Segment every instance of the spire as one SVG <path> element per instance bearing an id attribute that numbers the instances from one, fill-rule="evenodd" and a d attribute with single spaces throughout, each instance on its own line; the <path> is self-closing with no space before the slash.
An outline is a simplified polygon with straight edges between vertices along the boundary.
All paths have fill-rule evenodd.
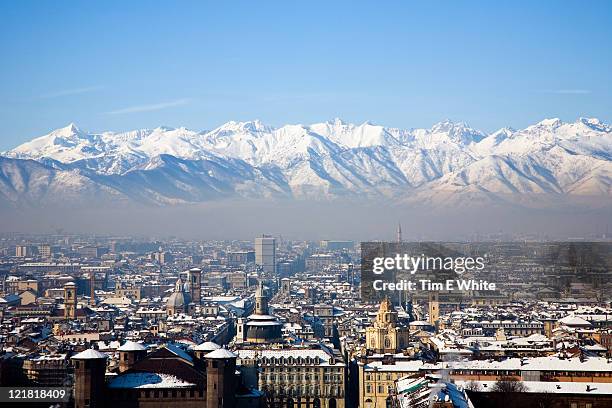
<path id="1" fill-rule="evenodd" d="M 397 235 L 397 242 L 400 243 L 402 242 L 402 234 L 401 223 L 398 222 Z"/>
<path id="2" fill-rule="evenodd" d="M 174 292 L 183 292 L 183 284 L 180 278 L 179 276 L 175 284 L 175 288 Z"/>

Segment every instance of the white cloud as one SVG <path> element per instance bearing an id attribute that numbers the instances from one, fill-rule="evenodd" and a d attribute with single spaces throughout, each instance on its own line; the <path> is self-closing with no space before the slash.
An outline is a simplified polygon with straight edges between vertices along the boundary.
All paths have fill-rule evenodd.
<path id="1" fill-rule="evenodd" d="M 117 114 L 121 114 L 134 113 L 155 111 L 182 105 L 188 104 L 191 100 L 188 98 L 181 99 L 170 101 L 153 104 L 141 105 L 132 106 L 104 113 L 114 115 Z"/>

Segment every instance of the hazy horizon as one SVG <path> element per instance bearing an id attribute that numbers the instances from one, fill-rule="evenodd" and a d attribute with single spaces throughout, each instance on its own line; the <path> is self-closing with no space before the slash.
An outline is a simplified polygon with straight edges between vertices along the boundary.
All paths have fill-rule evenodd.
<path id="1" fill-rule="evenodd" d="M 324 239 L 349 239 L 357 241 L 380 240 L 395 240 L 397 225 L 401 222 L 404 240 L 465 240 L 481 238 L 485 235 L 514 236 L 528 235 L 544 239 L 562 239 L 610 236 L 608 220 L 612 220 L 612 206 L 577 211 L 576 207 L 562 207 L 554 209 L 528 209 L 515 206 L 496 206 L 473 209 L 432 209 L 386 203 L 380 200 L 324 201 L 272 200 L 225 200 L 207 203 L 158 207 L 131 206 L 102 208 L 44 209 L 2 209 L 0 215 L 4 220 L 0 226 L 0 232 L 37 233 L 53 233 L 60 228 L 66 233 L 82 233 L 110 235 L 169 237 L 173 236 L 191 239 L 250 239 L 263 233 L 281 236 L 287 239 L 317 240 Z"/>

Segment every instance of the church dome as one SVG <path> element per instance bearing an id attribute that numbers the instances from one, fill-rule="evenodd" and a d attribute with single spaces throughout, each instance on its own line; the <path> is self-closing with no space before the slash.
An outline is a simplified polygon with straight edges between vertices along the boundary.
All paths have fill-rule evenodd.
<path id="1" fill-rule="evenodd" d="M 184 308 L 186 301 L 185 296 L 183 292 L 175 292 L 171 294 L 171 295 L 168 299 L 167 303 L 167 307 L 172 308 Z"/>

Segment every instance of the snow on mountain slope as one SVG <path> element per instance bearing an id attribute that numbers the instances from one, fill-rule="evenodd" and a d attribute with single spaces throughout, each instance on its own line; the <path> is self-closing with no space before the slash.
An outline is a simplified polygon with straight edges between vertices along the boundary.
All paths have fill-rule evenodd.
<path id="1" fill-rule="evenodd" d="M 114 202 L 127 201 L 127 197 L 109 187 L 98 183 L 83 175 L 77 170 L 60 170 L 54 169 L 32 160 L 15 159 L 0 157 L 0 205 L 5 206 L 36 207 L 42 204 L 47 205 L 55 205 L 70 206 L 84 204 L 89 204 L 93 202 L 100 204 Z"/>
<path id="2" fill-rule="evenodd" d="M 328 199 L 338 197 L 399 197 L 409 192 L 425 202 L 432 199 L 447 202 L 449 195 L 475 201 L 478 195 L 488 201 L 509 195 L 588 195 L 609 197 L 612 193 L 612 126 L 595 119 L 581 118 L 571 124 L 555 119 L 547 119 L 521 130 L 504 128 L 487 135 L 464 124 L 445 121 L 426 129 L 398 129 L 366 123 L 355 125 L 336 120 L 308 125 L 287 125 L 275 128 L 256 121 L 227 123 L 211 131 L 197 132 L 182 128 L 157 128 L 118 133 L 87 133 L 72 124 L 26 143 L 3 154 L 17 161 L 3 163 L 10 175 L 3 178 L 2 199 L 9 202 L 47 200 L 43 191 L 62 188 L 75 196 L 99 195 L 156 204 L 205 201 L 233 196 L 256 197 L 290 197 L 308 199 Z"/>

